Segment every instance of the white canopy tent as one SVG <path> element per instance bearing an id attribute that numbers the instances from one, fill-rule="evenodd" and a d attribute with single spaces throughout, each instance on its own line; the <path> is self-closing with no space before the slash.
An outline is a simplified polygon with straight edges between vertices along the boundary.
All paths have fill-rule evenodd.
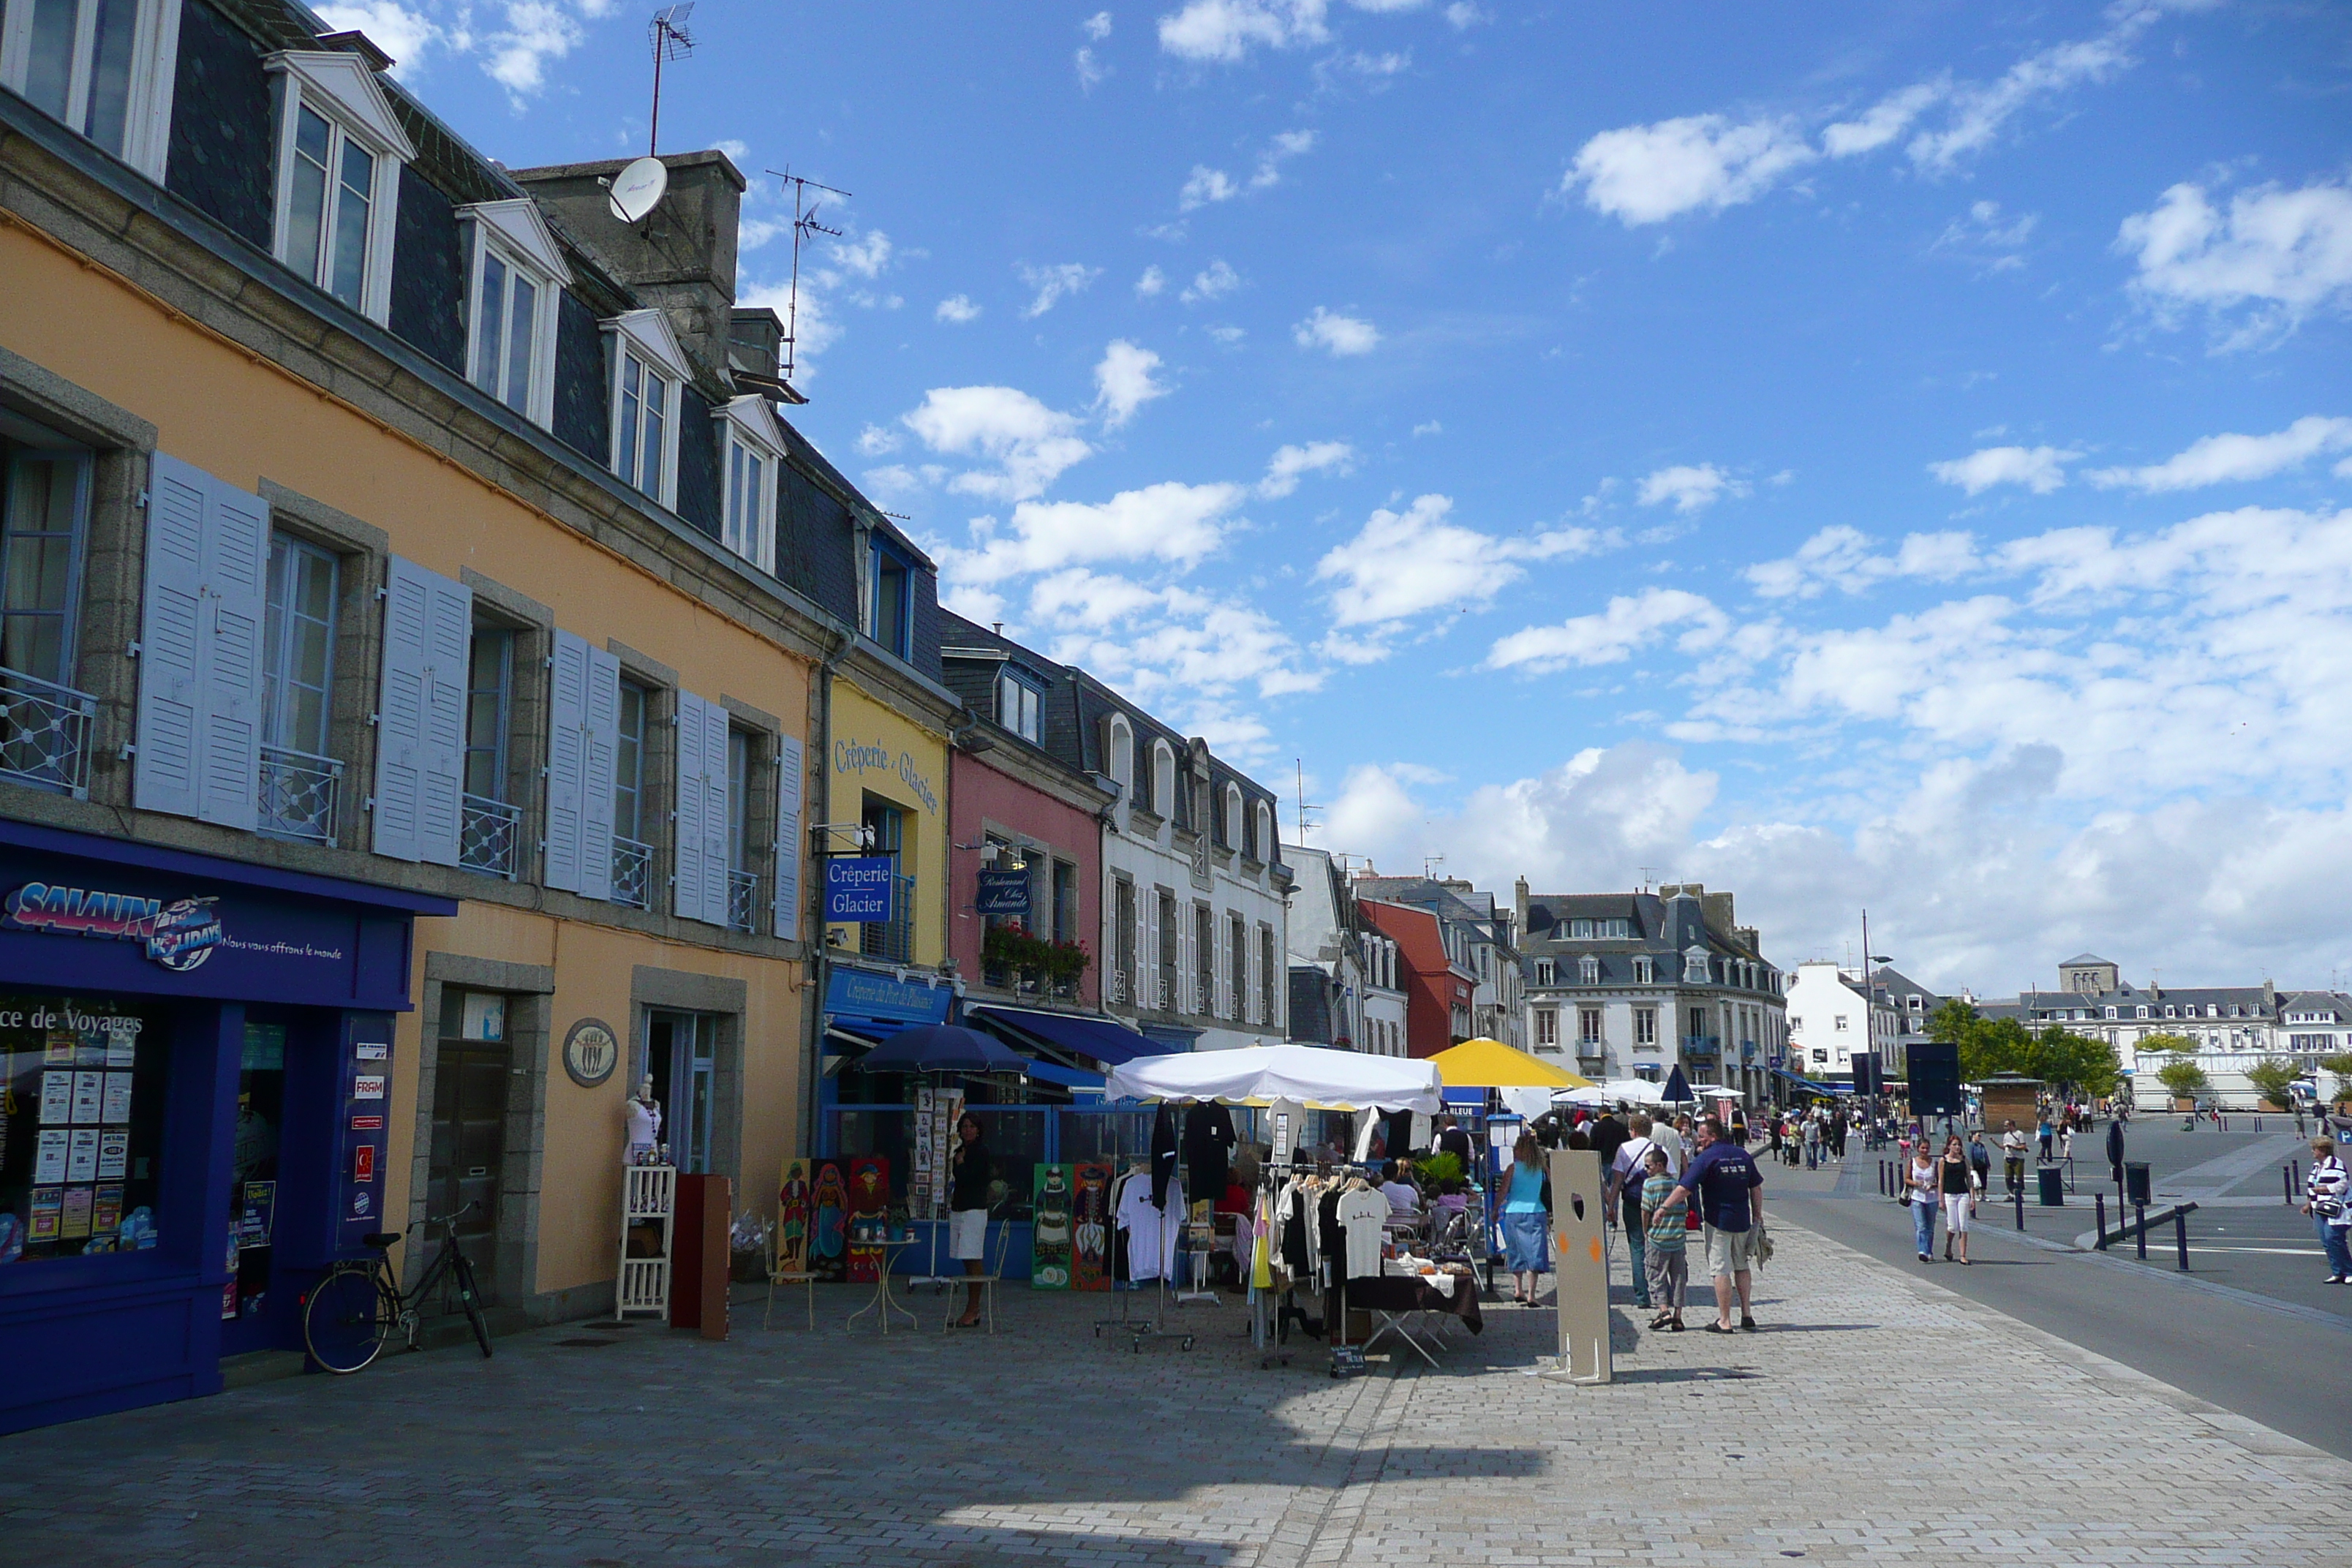
<path id="1" fill-rule="evenodd" d="M 1443 1110 L 1440 1071 L 1428 1061 L 1370 1056 L 1305 1045 L 1286 1044 L 1193 1053 L 1139 1057 L 1112 1067 L 1105 1082 L 1106 1100 L 1253 1101 L 1294 1100 L 1316 1109 L 1409 1110 L 1433 1115 Z"/>
<path id="2" fill-rule="evenodd" d="M 1609 1080 L 1600 1086 L 1604 1102 L 1654 1106 L 1662 1103 L 1662 1089 L 1659 1084 L 1644 1079 L 1632 1078 Z"/>

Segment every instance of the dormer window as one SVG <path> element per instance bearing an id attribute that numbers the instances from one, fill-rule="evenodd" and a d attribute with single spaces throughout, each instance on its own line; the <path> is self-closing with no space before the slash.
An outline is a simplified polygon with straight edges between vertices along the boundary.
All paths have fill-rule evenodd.
<path id="1" fill-rule="evenodd" d="M 26 0 L 6 7 L 0 27 L 0 83 L 152 180 L 163 180 L 178 48 L 179 0 Z"/>
<path id="2" fill-rule="evenodd" d="M 337 52 L 284 52 L 269 57 L 267 66 L 276 78 L 278 144 L 275 249 L 279 261 L 380 326 L 388 321 L 393 247 L 400 166 L 415 155 L 369 64 L 358 55 Z"/>
<path id="3" fill-rule="evenodd" d="M 1122 795 L 1130 795 L 1133 784 L 1133 742 L 1131 729 L 1123 716 L 1113 714 L 1108 725 L 1107 764 L 1109 774 Z"/>
<path id="4" fill-rule="evenodd" d="M 772 574 L 775 563 L 775 507 L 783 437 L 766 399 L 747 395 L 729 402 L 716 414 L 723 451 L 722 542 L 740 557 Z"/>
<path id="5" fill-rule="evenodd" d="M 1597 985 L 1601 979 L 1601 967 L 1597 957 L 1586 956 L 1580 961 L 1580 982 L 1586 985 Z"/>
<path id="6" fill-rule="evenodd" d="M 1637 984 L 1645 985 L 1654 984 L 1655 976 L 1654 960 L 1648 956 L 1637 956 L 1634 962 L 1634 976 Z"/>
<path id="7" fill-rule="evenodd" d="M 1165 818 L 1174 815 L 1176 782 L 1174 752 L 1166 742 L 1159 741 L 1154 742 L 1151 810 Z"/>
<path id="8" fill-rule="evenodd" d="M 535 203 L 525 197 L 460 207 L 467 259 L 467 376 L 476 385 L 540 426 L 552 424 L 555 322 L 562 286 L 570 280 L 569 269 Z"/>
<path id="9" fill-rule="evenodd" d="M 909 658 L 909 631 L 911 620 L 910 585 L 913 574 L 908 562 L 876 534 L 870 546 L 868 581 L 867 631 L 870 637 L 889 653 L 903 659 Z"/>
<path id="10" fill-rule="evenodd" d="M 678 389 L 689 376 L 684 354 L 663 310 L 647 309 L 624 313 L 605 324 L 612 340 L 612 470 L 624 481 L 665 506 L 675 506 Z"/>
<path id="11" fill-rule="evenodd" d="M 1224 837 L 1227 847 L 1238 849 L 1242 843 L 1244 819 L 1242 793 L 1236 785 L 1229 784 L 1225 790 Z"/>
<path id="12" fill-rule="evenodd" d="M 1550 986 L 1556 984 L 1556 961 L 1542 958 L 1535 963 L 1535 984 L 1539 986 Z"/>
<path id="13" fill-rule="evenodd" d="M 1042 692 L 1035 685 L 1008 668 L 1000 673 L 997 685 L 997 718 L 1000 725 L 1033 743 L 1039 742 Z"/>
<path id="14" fill-rule="evenodd" d="M 1274 859 L 1274 826 L 1271 809 L 1262 802 L 1256 805 L 1255 816 L 1255 839 L 1251 848 L 1252 855 L 1257 859 L 1270 861 Z"/>

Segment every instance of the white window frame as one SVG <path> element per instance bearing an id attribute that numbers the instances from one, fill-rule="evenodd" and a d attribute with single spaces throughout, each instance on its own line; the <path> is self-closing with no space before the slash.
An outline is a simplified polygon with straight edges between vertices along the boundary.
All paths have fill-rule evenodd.
<path id="1" fill-rule="evenodd" d="M 1238 853 L 1243 849 L 1244 822 L 1243 795 L 1237 785 L 1228 783 L 1225 792 L 1225 822 L 1227 847 Z"/>
<path id="2" fill-rule="evenodd" d="M 1132 728 L 1122 715 L 1113 714 L 1107 723 L 1106 763 L 1108 773 L 1123 797 L 1131 797 L 1133 791 L 1134 753 Z"/>
<path id="3" fill-rule="evenodd" d="M 176 73 L 181 0 L 140 0 L 131 45 L 121 161 L 159 184 L 164 178 Z M 31 63 L 33 5 L 11 3 L 0 28 L 0 86 L 23 96 L 27 93 Z M 65 123 L 80 135 L 87 121 L 97 7 L 94 0 L 82 0 L 79 7 Z"/>
<path id="4" fill-rule="evenodd" d="M 541 427 L 551 427 L 556 334 L 562 289 L 573 280 L 561 249 L 535 203 L 526 197 L 463 205 L 457 209 L 466 256 L 465 316 L 467 379 L 499 402 L 507 402 L 499 390 L 482 386 L 477 310 L 482 297 L 485 263 L 494 254 L 512 275 L 522 275 L 537 288 L 529 384 L 519 412 Z M 502 333 L 500 361 L 506 360 Z M 511 310 L 510 291 L 505 309 Z"/>
<path id="5" fill-rule="evenodd" d="M 331 257 L 337 202 L 332 198 L 344 142 L 354 142 L 374 156 L 359 311 L 381 326 L 388 322 L 400 168 L 416 156 L 372 68 L 361 56 L 337 51 L 308 52 L 287 51 L 268 56 L 264 65 L 274 79 L 276 157 L 273 204 L 273 254 L 324 292 L 330 285 L 319 277 L 316 260 L 307 265 L 289 255 L 299 108 L 310 109 L 328 122 L 331 135 L 327 168 L 330 188 L 322 222 L 321 255 Z"/>
<path id="6" fill-rule="evenodd" d="M 785 441 L 774 415 L 765 397 L 747 394 L 721 405 L 714 416 L 720 433 L 721 541 L 734 553 L 772 575 L 775 570 L 776 498 Z M 739 451 L 765 466 L 749 517 L 739 517 L 734 475 Z"/>
<path id="7" fill-rule="evenodd" d="M 665 311 L 649 308 L 623 313 L 602 323 L 611 340 L 611 380 L 608 389 L 609 439 L 608 467 L 616 477 L 621 477 L 622 401 L 626 365 L 632 356 L 665 380 L 662 471 L 657 490 L 646 490 L 637 479 L 623 479 L 664 507 L 675 510 L 678 467 L 680 390 L 693 378 L 686 356 Z"/>
<path id="8" fill-rule="evenodd" d="M 1007 665 L 1000 668 L 996 683 L 996 718 L 1000 727 L 1034 744 L 1041 744 L 1044 693 L 1036 684 Z M 1025 706 L 1029 728 L 1024 728 L 1022 709 Z"/>

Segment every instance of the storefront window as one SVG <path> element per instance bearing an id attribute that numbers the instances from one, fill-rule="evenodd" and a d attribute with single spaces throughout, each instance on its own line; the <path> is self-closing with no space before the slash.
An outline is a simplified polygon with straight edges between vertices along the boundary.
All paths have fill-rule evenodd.
<path id="1" fill-rule="evenodd" d="M 221 1316 L 225 1319 L 257 1316 L 265 1310 L 270 1277 L 280 1136 L 284 1120 L 286 1029 L 284 1025 L 247 1023 L 245 1027 L 241 1052 L 236 1122 L 232 1142 L 231 1178 L 226 1209 L 230 1234 L 226 1250 L 233 1277 L 225 1288 Z"/>
<path id="2" fill-rule="evenodd" d="M 102 998 L 0 994 L 0 1264 L 154 1247 L 169 1048 L 169 1026 L 162 1011 Z"/>

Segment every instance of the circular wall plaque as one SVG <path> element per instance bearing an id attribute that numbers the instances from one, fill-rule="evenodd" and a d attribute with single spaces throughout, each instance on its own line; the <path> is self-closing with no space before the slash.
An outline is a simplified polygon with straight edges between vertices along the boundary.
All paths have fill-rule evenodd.
<path id="1" fill-rule="evenodd" d="M 621 1055 L 619 1042 L 610 1026 L 593 1017 L 578 1020 L 568 1032 L 562 1048 L 562 1063 L 567 1073 L 575 1083 L 585 1088 L 594 1088 L 609 1079 L 616 1068 Z"/>

